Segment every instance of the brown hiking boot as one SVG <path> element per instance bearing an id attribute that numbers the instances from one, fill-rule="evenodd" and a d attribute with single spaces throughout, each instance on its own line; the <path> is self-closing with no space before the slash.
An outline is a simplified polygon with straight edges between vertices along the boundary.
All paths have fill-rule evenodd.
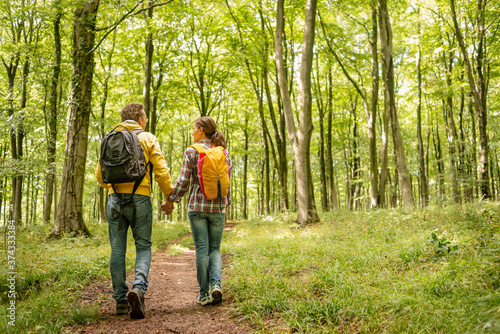
<path id="1" fill-rule="evenodd" d="M 138 288 L 133 288 L 128 294 L 127 298 L 130 305 L 132 309 L 131 308 L 130 317 L 133 319 L 142 319 L 145 317 L 144 296 L 143 292 Z"/>

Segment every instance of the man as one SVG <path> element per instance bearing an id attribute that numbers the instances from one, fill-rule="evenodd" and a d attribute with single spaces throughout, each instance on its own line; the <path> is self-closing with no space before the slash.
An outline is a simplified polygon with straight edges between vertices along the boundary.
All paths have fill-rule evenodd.
<path id="1" fill-rule="evenodd" d="M 150 197 L 151 181 L 150 172 L 154 172 L 156 181 L 166 199 L 172 191 L 172 184 L 171 177 L 157 139 L 154 135 L 148 132 L 141 132 L 137 134 L 144 154 L 146 163 L 150 162 L 145 176 L 133 195 L 134 182 L 114 184 L 114 190 L 111 185 L 103 182 L 100 163 L 97 167 L 96 177 L 103 187 L 107 189 L 110 194 L 106 210 L 106 214 L 109 225 L 109 237 L 111 246 L 110 269 L 114 293 L 113 296 L 116 301 L 116 314 L 123 315 L 129 312 L 131 318 L 141 319 L 145 317 L 144 298 L 148 285 L 148 275 L 151 262 L 152 227 L 152 206 Z M 122 122 L 117 126 L 116 131 L 122 131 L 145 130 L 147 121 L 143 105 L 139 103 L 131 103 L 123 108 L 120 115 Z M 127 240 L 127 233 L 130 225 L 136 245 L 135 278 L 132 284 L 132 289 L 129 293 L 126 281 L 125 259 Z M 135 204 L 135 216 L 133 205 L 123 205 L 131 198 Z"/>

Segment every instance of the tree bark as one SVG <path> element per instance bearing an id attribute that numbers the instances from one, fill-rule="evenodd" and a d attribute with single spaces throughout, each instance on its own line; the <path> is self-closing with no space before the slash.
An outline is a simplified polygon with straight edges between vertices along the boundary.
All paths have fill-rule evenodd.
<path id="1" fill-rule="evenodd" d="M 417 136 L 418 146 L 419 168 L 419 192 L 420 206 L 425 208 L 428 204 L 428 185 L 425 164 L 424 147 L 422 137 L 422 121 L 421 108 L 422 94 L 421 71 L 421 47 L 419 43 L 417 54 L 417 64 L 416 68 L 417 76 Z"/>
<path id="2" fill-rule="evenodd" d="M 94 63 L 94 55 L 92 51 L 94 44 L 96 20 L 99 0 L 91 0 L 78 7 L 75 14 L 73 37 L 73 71 L 71 85 L 70 115 L 67 133 L 67 139 L 59 204 L 56 221 L 51 235 L 55 237 L 60 236 L 63 232 L 78 235 L 84 234 L 91 235 L 85 223 L 83 217 L 83 194 L 86 158 L 87 154 L 89 118 L 91 110 L 92 86 Z"/>
<path id="3" fill-rule="evenodd" d="M 328 71 L 328 127 L 327 132 L 327 156 L 328 172 L 330 199 L 329 205 L 330 209 L 338 209 L 338 205 L 337 192 L 335 182 L 333 164 L 333 145 L 332 134 L 333 112 L 333 88 L 332 79 L 331 66 L 329 66 Z"/>
<path id="4" fill-rule="evenodd" d="M 147 118 L 150 118 L 151 104 L 150 94 L 151 92 L 152 66 L 152 61 L 154 49 L 153 40 L 153 35 L 150 30 L 149 23 L 153 16 L 153 8 L 149 8 L 148 10 L 143 12 L 143 17 L 145 21 L 148 30 L 146 39 L 145 44 L 145 72 L 144 79 L 143 102 L 144 108 Z M 150 122 L 147 122 L 145 131 L 149 132 L 150 126 Z M 150 7 L 151 3 L 150 1 L 146 1 L 146 7 Z"/>
<path id="5" fill-rule="evenodd" d="M 243 192 L 242 197 L 243 195 L 242 208 L 242 219 L 246 220 L 248 219 L 247 210 L 247 205 L 248 201 L 247 194 L 248 172 L 248 114 L 249 113 L 245 112 L 245 127 L 243 131 L 244 133 L 245 138 L 244 145 L 243 168 Z"/>
<path id="6" fill-rule="evenodd" d="M 5 67 L 7 71 L 8 79 L 8 87 L 7 100 L 8 102 L 7 113 L 12 122 L 10 126 L 10 136 L 11 156 L 14 161 L 19 160 L 18 154 L 17 143 L 17 125 L 14 116 L 14 86 L 15 78 L 19 62 L 19 54 L 16 54 L 8 66 L 4 61 Z M 12 179 L 12 188 L 11 204 L 9 213 L 10 217 L 9 220 L 13 220 L 15 225 L 19 225 L 21 217 L 20 217 L 18 208 L 16 206 L 17 181 L 17 177 L 15 175 Z"/>
<path id="7" fill-rule="evenodd" d="M 325 111 L 322 94 L 320 80 L 319 55 L 319 53 L 316 57 L 316 76 L 315 91 L 317 106 L 319 114 L 318 116 L 320 129 L 319 128 L 320 139 L 319 148 L 320 172 L 320 176 L 321 204 L 323 212 L 328 211 L 328 202 L 327 181 L 326 177 L 325 154 L 324 125 L 324 121 Z"/>
<path id="8" fill-rule="evenodd" d="M 467 49 L 468 47 L 465 43 L 461 30 L 458 23 L 455 7 L 455 0 L 450 0 L 452 18 L 456 34 L 464 60 L 469 84 L 474 101 L 478 122 L 479 138 L 480 154 L 479 159 L 480 187 L 483 198 L 487 198 L 491 197 L 490 186 L 489 163 L 488 159 L 489 153 L 489 149 L 487 129 L 487 105 L 486 101 L 487 95 L 487 87 L 484 78 L 484 69 L 485 61 L 484 56 L 485 37 L 484 12 L 486 4 L 486 0 L 477 0 L 477 36 L 473 37 L 477 40 L 476 51 L 477 49 L 475 78 Z"/>
<path id="9" fill-rule="evenodd" d="M 284 19 L 283 0 L 278 0 L 277 9 L 277 23 L 275 45 L 275 51 L 279 82 L 284 109 L 289 140 L 292 144 L 294 151 L 299 210 L 297 220 L 297 222 L 302 226 L 319 221 L 314 200 L 314 192 L 312 192 L 312 177 L 310 161 L 310 141 L 313 129 L 311 111 L 311 85 L 310 81 L 313 55 L 315 19 L 317 0 L 307 0 L 306 7 L 304 34 L 302 57 L 299 86 L 300 98 L 299 129 L 296 128 L 288 90 L 283 61 L 282 46 L 282 38 L 284 27 Z"/>
<path id="10" fill-rule="evenodd" d="M 438 125 L 437 124 L 433 133 L 433 142 L 435 151 L 435 155 L 437 168 L 438 190 L 438 198 L 439 204 L 443 202 L 445 193 L 444 188 L 444 168 L 442 158 L 443 160 L 442 154 L 440 138 Z"/>
<path id="11" fill-rule="evenodd" d="M 57 12 L 53 23 L 54 33 L 54 60 L 53 71 L 49 96 L 49 114 L 47 120 L 47 166 L 45 187 L 43 213 L 43 223 L 49 223 L 51 219 L 52 203 L 54 195 L 53 188 L 54 190 L 55 170 L 56 169 L 55 162 L 57 135 L 57 116 L 58 112 L 57 105 L 57 98 L 58 94 L 57 90 L 61 68 L 61 44 L 60 27 L 62 12 L 58 1 L 56 7 Z"/>
<path id="12" fill-rule="evenodd" d="M 385 93 L 385 99 L 389 101 L 388 105 L 390 118 L 397 164 L 399 181 L 401 188 L 404 206 L 406 208 L 414 208 L 414 203 L 409 173 L 407 168 L 404 150 L 404 145 L 402 137 L 396 108 L 394 82 L 394 69 L 392 43 L 393 40 L 392 31 L 386 0 L 378 0 L 379 17 L 382 52 L 383 73 Z"/>
<path id="13" fill-rule="evenodd" d="M 28 77 L 30 70 L 30 63 L 29 59 L 23 63 L 22 78 L 21 98 L 20 109 L 18 119 L 16 138 L 17 159 L 22 162 L 23 156 L 23 144 L 25 132 L 24 125 L 25 110 L 27 101 L 27 83 Z M 21 222 L 22 215 L 23 179 L 24 178 L 22 173 L 18 173 L 16 177 L 15 190 L 13 201 L 13 219 L 16 224 Z M 29 215 L 29 212 L 26 212 L 26 215 Z M 25 200 L 29 201 L 29 197 Z"/>

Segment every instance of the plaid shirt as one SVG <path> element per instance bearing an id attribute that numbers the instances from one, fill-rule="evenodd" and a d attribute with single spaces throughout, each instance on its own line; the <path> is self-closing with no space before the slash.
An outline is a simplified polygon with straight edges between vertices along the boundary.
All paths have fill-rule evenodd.
<path id="1" fill-rule="evenodd" d="M 204 196 L 200 186 L 198 171 L 198 164 L 199 154 L 194 148 L 190 147 L 184 151 L 183 161 L 179 177 L 177 178 L 175 186 L 168 199 L 173 202 L 179 203 L 181 199 L 191 184 L 188 203 L 188 211 L 215 212 L 220 212 L 224 210 L 226 206 L 232 204 L 230 186 L 228 190 L 228 195 L 221 198 L 222 199 L 207 200 Z M 206 150 L 212 147 L 211 141 L 207 139 L 203 139 L 199 142 Z M 226 156 L 226 162 L 228 166 L 228 173 L 230 173 L 232 166 L 229 156 Z"/>

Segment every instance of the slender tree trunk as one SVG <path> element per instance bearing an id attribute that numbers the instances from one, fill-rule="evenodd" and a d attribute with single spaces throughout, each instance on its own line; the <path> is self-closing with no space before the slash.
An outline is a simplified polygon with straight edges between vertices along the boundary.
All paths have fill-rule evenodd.
<path id="1" fill-rule="evenodd" d="M 265 206 L 266 214 L 270 215 L 271 213 L 271 198 L 270 183 L 271 185 L 270 176 L 270 159 L 266 157 L 265 164 L 265 176 L 266 180 L 265 187 Z M 265 156 L 269 158 L 269 152 L 268 137 L 267 137 L 264 132 L 263 137 L 264 135 Z"/>
<path id="2" fill-rule="evenodd" d="M 153 99 L 151 113 L 151 125 L 150 132 L 155 135 L 156 135 L 156 131 L 158 120 L 158 113 L 157 109 L 158 109 L 159 90 L 163 80 L 163 67 L 161 63 L 160 66 L 158 78 L 156 85 L 153 85 Z"/>
<path id="3" fill-rule="evenodd" d="M 24 125 L 25 110 L 27 102 L 27 82 L 30 70 L 30 61 L 26 60 L 23 65 L 22 78 L 21 100 L 20 107 L 17 130 L 17 141 L 16 145 L 17 151 L 17 157 L 19 161 L 23 161 L 23 145 L 25 132 Z M 22 215 L 23 179 L 23 174 L 19 173 L 16 177 L 16 186 L 14 196 L 14 221 L 21 222 Z M 25 215 L 29 215 L 29 211 L 27 211 Z M 29 198 L 26 199 L 29 201 Z"/>
<path id="4" fill-rule="evenodd" d="M 426 175 L 425 163 L 424 150 L 422 136 L 422 128 L 421 105 L 422 98 L 421 79 L 421 48 L 419 44 L 417 54 L 417 87 L 418 91 L 417 98 L 417 137 L 418 145 L 419 167 L 419 192 L 420 206 L 425 208 L 428 204 L 428 185 Z"/>
<path id="5" fill-rule="evenodd" d="M 266 95 L 274 129 L 278 152 L 279 159 L 278 163 L 279 193 L 280 209 L 281 213 L 289 211 L 288 181 L 288 174 L 287 151 L 285 121 L 282 107 L 280 103 L 280 98 L 278 95 L 278 105 L 279 117 L 277 122 L 274 112 L 273 102 L 268 82 L 268 73 L 266 68 L 264 75 L 264 83 L 266 91 Z M 279 87 L 276 88 L 279 95 Z M 277 87 L 278 83 L 276 83 Z"/>
<path id="6" fill-rule="evenodd" d="M 352 173 L 351 196 L 352 208 L 355 210 L 359 210 L 360 208 L 359 198 L 361 182 L 360 175 L 360 160 L 358 146 L 358 134 L 357 127 L 358 129 L 356 109 L 357 111 L 357 104 L 358 103 L 354 102 L 351 107 L 352 123 L 352 127 L 353 131 L 352 136 L 352 157 L 351 155 L 352 163 Z"/>
<path id="7" fill-rule="evenodd" d="M 445 193 L 444 188 L 444 170 L 440 138 L 438 125 L 437 124 L 433 133 L 433 140 L 437 169 L 438 191 L 438 200 L 440 204 L 443 202 Z"/>
<path id="8" fill-rule="evenodd" d="M 92 86 L 92 81 L 94 65 L 94 55 L 92 51 L 94 44 L 97 13 L 99 0 L 91 0 L 78 7 L 75 13 L 73 40 L 73 70 L 71 88 L 70 114 L 67 135 L 67 139 L 59 205 L 53 231 L 51 236 L 60 236 L 63 232 L 77 235 L 84 234 L 90 235 L 90 232 L 86 226 L 83 217 L 83 196 L 86 158 L 87 154 L 89 118 L 91 110 Z"/>
<path id="9" fill-rule="evenodd" d="M 316 55 L 316 76 L 315 91 L 317 106 L 319 114 L 319 123 L 320 129 L 319 133 L 320 137 L 319 149 L 320 171 L 320 181 L 321 199 L 322 211 L 324 212 L 328 210 L 328 201 L 327 182 L 326 175 L 325 156 L 324 123 L 325 110 L 323 100 L 320 81 L 319 55 Z"/>
<path id="10" fill-rule="evenodd" d="M 381 167 L 379 187 L 379 207 L 386 207 L 386 190 L 388 179 L 389 172 L 388 167 L 388 157 L 389 131 L 389 109 L 388 105 L 389 101 L 384 97 L 384 111 L 382 116 L 381 137 L 381 143 L 382 141 L 381 150 Z"/>
<path id="11" fill-rule="evenodd" d="M 379 17 L 382 52 L 383 74 L 385 90 L 385 99 L 389 101 L 388 105 L 392 131 L 394 147 L 396 155 L 398 173 L 404 205 L 407 208 L 412 208 L 414 203 L 410 179 L 404 151 L 404 146 L 397 114 L 396 108 L 394 84 L 394 69 L 392 45 L 393 36 L 386 0 L 378 0 Z"/>
<path id="12" fill-rule="evenodd" d="M 47 166 L 44 198 L 43 215 L 43 224 L 50 223 L 52 206 L 55 174 L 55 164 L 57 133 L 57 116 L 58 112 L 57 105 L 57 90 L 61 68 L 61 44 L 60 27 L 62 12 L 58 1 L 56 5 L 57 7 L 57 13 L 53 23 L 54 33 L 54 59 L 53 72 L 51 82 L 49 98 L 49 114 L 47 120 Z"/>
<path id="13" fill-rule="evenodd" d="M 372 78 L 371 101 L 369 113 L 367 113 L 367 120 L 369 140 L 370 164 L 371 197 L 371 207 L 378 207 L 380 204 L 380 199 L 378 179 L 377 143 L 376 140 L 376 123 L 378 107 L 378 99 L 379 83 L 380 79 L 379 74 L 378 51 L 378 43 L 377 34 L 378 30 L 377 17 L 377 8 L 374 3 L 372 6 L 372 38 L 371 42 L 372 58 Z"/>
<path id="14" fill-rule="evenodd" d="M 461 183 L 464 188 L 464 202 L 471 202 L 473 194 L 473 190 L 472 183 L 470 179 L 470 173 L 467 171 L 470 170 L 470 163 L 466 163 L 466 142 L 464 128 L 463 123 L 464 119 L 465 99 L 465 92 L 463 86 L 461 89 L 460 107 L 459 114 L 459 124 L 460 142 L 458 146 L 459 148 L 459 167 L 458 169 Z M 463 74 L 461 79 L 463 80 Z"/>
<path id="15" fill-rule="evenodd" d="M 154 49 L 153 42 L 153 35 L 150 26 L 149 28 L 150 21 L 153 16 L 153 8 L 149 8 L 148 10 L 143 12 L 143 17 L 148 28 L 148 31 L 145 43 L 146 54 L 145 55 L 145 72 L 144 79 L 143 102 L 144 108 L 147 118 L 150 118 L 151 104 L 150 94 L 151 90 L 152 68 L 152 62 Z M 150 127 L 150 122 L 148 122 L 146 126 L 146 131 L 149 131 Z M 150 7 L 151 1 L 148 0 L 146 3 L 146 7 Z"/>
<path id="16" fill-rule="evenodd" d="M 8 81 L 7 104 L 7 114 L 12 123 L 10 125 L 10 131 L 9 129 L 10 136 L 11 156 L 14 161 L 19 160 L 18 156 L 17 143 L 17 126 L 15 121 L 14 112 L 14 84 L 17 70 L 19 62 L 19 53 L 17 53 L 11 60 L 10 64 L 8 65 L 4 62 L 5 67 L 7 72 Z M 20 222 L 20 218 L 17 214 L 18 210 L 15 206 L 17 176 L 12 178 L 12 184 L 11 188 L 12 192 L 11 200 L 11 204 L 9 212 L 9 220 L 13 220 L 16 227 Z"/>
<path id="17" fill-rule="evenodd" d="M 490 189 L 489 163 L 488 159 L 489 153 L 489 149 L 487 129 L 487 105 L 486 101 L 487 95 L 487 86 L 483 76 L 485 60 L 484 50 L 485 46 L 485 34 L 484 13 L 487 0 L 477 0 L 477 36 L 474 36 L 478 44 L 474 47 L 477 51 L 476 64 L 476 70 L 474 74 L 472 66 L 464 39 L 457 19 L 454 0 L 450 0 L 451 10 L 455 31 L 465 63 L 467 76 L 477 115 L 478 120 L 479 140 L 480 152 L 479 161 L 480 185 L 482 196 L 487 199 L 491 196 Z"/>
<path id="18" fill-rule="evenodd" d="M 352 204 L 352 195 L 351 178 L 352 178 L 351 174 L 351 169 L 352 169 L 350 161 L 349 153 L 347 152 L 351 151 L 346 147 L 343 151 L 344 162 L 345 172 L 345 181 L 346 203 L 346 207 L 348 210 L 352 210 L 353 205 Z"/>
<path id="19" fill-rule="evenodd" d="M 27 180 L 25 188 L 26 206 L 25 207 L 25 222 L 24 226 L 29 226 L 30 208 L 30 198 L 31 186 L 33 182 L 32 179 L 32 173 L 28 173 L 27 178 Z"/>
<path id="20" fill-rule="evenodd" d="M 299 210 L 298 215 L 297 222 L 302 226 L 319 221 L 314 200 L 314 192 L 311 191 L 313 186 L 310 159 L 310 141 L 313 129 L 312 123 L 311 106 L 311 87 L 310 80 L 313 56 L 314 34 L 316 8 L 317 0 L 307 0 L 306 7 L 304 36 L 299 88 L 300 97 L 299 129 L 296 128 L 289 93 L 287 89 L 287 83 L 283 61 L 282 46 L 282 40 L 284 28 L 284 22 L 283 0 L 278 0 L 277 9 L 277 22 L 275 46 L 275 51 L 278 77 L 284 109 L 289 140 L 290 140 L 294 149 L 296 175 Z"/>
<path id="21" fill-rule="evenodd" d="M 450 165 L 450 169 L 452 188 L 452 194 L 454 203 L 461 203 L 460 192 L 458 181 L 457 164 L 456 159 L 457 143 L 458 137 L 457 135 L 453 112 L 453 97 L 452 76 L 453 62 L 454 60 L 453 51 L 448 51 L 448 60 L 446 57 L 446 53 L 443 53 L 443 59 L 446 75 L 446 101 L 443 110 L 446 128 L 447 140 L 449 145 Z"/>
<path id="22" fill-rule="evenodd" d="M 242 198 L 243 196 L 242 205 L 242 219 L 246 220 L 248 219 L 247 210 L 247 204 L 248 200 L 247 195 L 248 171 L 248 114 L 249 113 L 245 112 L 245 127 L 243 131 L 245 136 L 244 149 L 245 150 L 243 158 L 243 191 Z"/>

